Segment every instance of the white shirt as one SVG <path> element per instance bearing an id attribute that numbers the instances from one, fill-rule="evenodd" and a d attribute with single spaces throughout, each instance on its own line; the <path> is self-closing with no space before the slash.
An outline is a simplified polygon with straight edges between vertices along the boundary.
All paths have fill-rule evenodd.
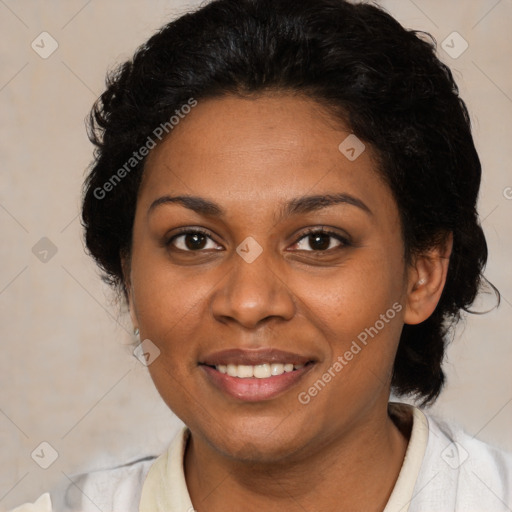
<path id="1" fill-rule="evenodd" d="M 498 449 L 474 438 L 464 432 L 458 427 L 433 418 L 415 407 L 406 404 L 390 403 L 390 413 L 398 419 L 406 420 L 412 416 L 412 429 L 403 464 L 391 495 L 383 512 L 512 512 L 512 454 Z M 44 493 L 35 503 L 22 505 L 10 512 L 96 512 L 100 510 L 104 512 L 194 512 L 186 484 L 183 467 L 183 458 L 189 433 L 185 427 L 176 436 L 165 453 L 158 458 L 150 457 L 120 467 L 83 474 L 73 479 L 73 483 L 51 493 Z"/>

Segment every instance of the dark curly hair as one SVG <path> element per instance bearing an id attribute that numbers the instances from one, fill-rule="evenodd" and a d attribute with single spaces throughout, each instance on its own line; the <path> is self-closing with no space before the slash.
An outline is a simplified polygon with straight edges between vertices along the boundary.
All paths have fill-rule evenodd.
<path id="1" fill-rule="evenodd" d="M 144 146 L 157 128 L 193 98 L 197 100 L 229 94 L 245 96 L 274 91 L 301 93 L 327 106 L 379 155 L 379 171 L 391 189 L 400 212 L 406 260 L 438 244 L 447 233 L 453 233 L 453 248 L 445 287 L 435 312 L 419 325 L 404 325 L 393 369 L 392 386 L 395 393 L 421 398 L 423 406 L 435 402 L 445 381 L 442 365 L 449 330 L 460 318 L 461 309 L 467 311 L 485 278 L 481 275 L 487 259 L 487 244 L 475 211 L 481 176 L 481 165 L 472 139 L 469 115 L 449 68 L 435 56 L 436 41 L 428 34 L 403 28 L 398 22 L 379 7 L 340 0 L 214 0 L 197 10 L 186 14 L 164 26 L 134 53 L 134 57 L 107 75 L 107 87 L 90 112 L 89 138 L 95 145 L 95 157 L 84 186 L 82 220 L 88 250 L 104 272 L 103 278 L 127 298 L 121 256 L 129 258 L 136 201 L 145 159 L 133 160 L 134 151 Z M 117 169 L 122 180 L 111 181 Z"/>

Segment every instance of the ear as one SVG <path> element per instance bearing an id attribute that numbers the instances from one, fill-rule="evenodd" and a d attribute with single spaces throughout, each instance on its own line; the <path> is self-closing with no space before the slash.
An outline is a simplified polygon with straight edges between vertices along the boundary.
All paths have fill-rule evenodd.
<path id="1" fill-rule="evenodd" d="M 453 243 L 453 235 L 450 231 L 436 246 L 424 253 L 415 256 L 408 270 L 407 292 L 404 322 L 411 325 L 420 323 L 427 319 L 434 311 L 439 301 L 446 282 L 450 256 L 452 251 Z"/>
<path id="2" fill-rule="evenodd" d="M 130 258 L 124 255 L 121 255 L 121 265 L 123 273 L 123 281 L 124 287 L 126 291 L 126 298 L 128 305 L 130 317 L 134 328 L 138 328 L 138 322 L 137 317 L 135 311 L 133 295 L 133 288 L 130 273 Z"/>

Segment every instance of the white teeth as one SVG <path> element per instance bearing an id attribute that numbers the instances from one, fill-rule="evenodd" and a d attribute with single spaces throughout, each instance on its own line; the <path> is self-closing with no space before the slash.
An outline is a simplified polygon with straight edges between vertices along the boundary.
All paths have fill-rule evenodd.
<path id="1" fill-rule="evenodd" d="M 255 378 L 267 378 L 271 376 L 271 371 L 270 364 L 264 364 L 260 365 L 254 366 L 254 371 L 253 373 Z"/>
<path id="2" fill-rule="evenodd" d="M 273 364 L 271 364 L 271 375 L 276 376 L 276 375 L 280 375 L 284 373 L 284 366 L 283 364 L 275 363 Z"/>
<path id="3" fill-rule="evenodd" d="M 254 366 L 244 365 L 238 365 L 238 374 L 237 376 L 241 378 L 252 378 L 254 375 Z"/>
<path id="4" fill-rule="evenodd" d="M 231 364 L 214 366 L 221 373 L 226 374 L 232 377 L 245 378 L 255 378 L 264 379 L 273 376 L 279 376 L 286 372 L 291 372 L 303 368 L 305 364 L 296 364 L 296 365 L 289 363 L 285 364 L 277 363 L 266 363 L 258 365 L 239 365 Z"/>

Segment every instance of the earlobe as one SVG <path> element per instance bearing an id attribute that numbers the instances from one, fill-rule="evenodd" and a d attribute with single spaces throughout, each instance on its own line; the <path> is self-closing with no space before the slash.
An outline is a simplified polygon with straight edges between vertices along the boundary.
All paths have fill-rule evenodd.
<path id="1" fill-rule="evenodd" d="M 434 311 L 439 301 L 446 282 L 450 257 L 452 251 L 453 241 L 453 235 L 450 231 L 439 244 L 425 253 L 416 256 L 413 262 L 409 268 L 408 276 L 406 306 L 404 317 L 404 323 L 413 325 L 420 323 L 427 319 Z"/>

